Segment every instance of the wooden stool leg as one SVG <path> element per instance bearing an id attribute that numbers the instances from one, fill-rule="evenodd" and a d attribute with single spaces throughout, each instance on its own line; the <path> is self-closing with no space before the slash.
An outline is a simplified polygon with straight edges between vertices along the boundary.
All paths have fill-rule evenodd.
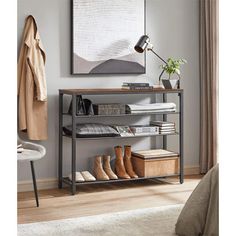
<path id="1" fill-rule="evenodd" d="M 36 180 L 35 176 L 34 165 L 33 161 L 30 161 L 31 165 L 31 169 L 33 182 L 34 190 L 36 201 L 37 207 L 39 207 L 38 195 L 37 188 Z"/>

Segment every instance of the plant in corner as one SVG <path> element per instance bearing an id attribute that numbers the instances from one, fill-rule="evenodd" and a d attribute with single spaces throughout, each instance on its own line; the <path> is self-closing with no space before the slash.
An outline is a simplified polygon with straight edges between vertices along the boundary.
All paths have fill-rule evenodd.
<path id="1" fill-rule="evenodd" d="M 163 69 L 160 78 L 164 72 L 168 75 L 168 79 L 162 79 L 162 82 L 164 86 L 166 89 L 170 89 L 175 88 L 175 87 L 178 82 L 178 86 L 177 86 L 179 89 L 179 81 L 181 77 L 180 76 L 180 66 L 188 62 L 184 59 L 178 59 L 168 58 L 167 63 L 159 67 Z M 171 76 L 174 75 L 175 73 L 178 77 L 178 79 L 171 79 Z"/>

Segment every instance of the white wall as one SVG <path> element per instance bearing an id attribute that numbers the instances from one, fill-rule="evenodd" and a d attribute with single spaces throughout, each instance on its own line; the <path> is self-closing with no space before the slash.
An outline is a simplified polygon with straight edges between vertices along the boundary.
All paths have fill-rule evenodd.
<path id="1" fill-rule="evenodd" d="M 97 76 L 70 76 L 70 0 L 20 0 L 18 3 L 18 48 L 20 41 L 26 15 L 32 14 L 37 21 L 39 30 L 47 55 L 46 69 L 48 92 L 48 107 L 49 139 L 44 142 L 39 142 L 47 148 L 47 156 L 36 164 L 37 177 L 40 179 L 45 178 L 55 178 L 57 174 L 58 144 L 58 89 L 65 88 L 120 87 L 123 81 L 141 81 L 145 80 L 155 83 L 160 72 L 159 66 L 160 61 L 151 54 L 147 54 L 147 71 L 146 75 L 141 75 L 123 76 L 119 75 Z M 147 31 L 152 41 L 157 52 L 165 58 L 172 57 L 187 59 L 188 64 L 183 67 L 181 86 L 185 92 L 184 108 L 185 112 L 184 122 L 185 134 L 184 138 L 185 166 L 199 166 L 199 97 L 199 35 L 198 14 L 199 16 L 198 0 L 147 0 Z M 114 141 L 110 140 L 88 141 L 83 141 L 77 144 L 78 151 L 77 166 L 79 170 L 87 169 L 91 164 L 93 156 L 97 154 L 107 153 L 112 154 L 112 147 L 118 144 L 131 144 L 134 149 L 148 148 L 154 145 L 155 140 L 148 138 L 142 139 L 131 139 Z M 18 169 L 18 181 L 31 179 L 29 164 L 21 163 Z M 70 165 L 70 140 L 66 139 L 65 144 L 66 148 L 64 152 L 65 162 L 65 174 L 68 174 Z M 126 119 L 122 120 L 117 118 L 114 122 L 119 123 L 146 123 L 150 118 L 140 118 L 134 117 L 129 120 Z M 138 102 L 140 98 L 134 97 L 123 97 L 121 101 Z M 177 146 L 176 138 L 171 138 L 170 141 L 173 148 Z M 110 99 L 113 101 L 120 101 L 120 97 L 115 96 Z M 150 101 L 150 98 L 141 97 L 142 101 Z M 156 140 L 160 145 L 161 139 Z M 105 97 L 99 98 L 104 101 Z M 105 122 L 111 122 L 109 119 Z"/>

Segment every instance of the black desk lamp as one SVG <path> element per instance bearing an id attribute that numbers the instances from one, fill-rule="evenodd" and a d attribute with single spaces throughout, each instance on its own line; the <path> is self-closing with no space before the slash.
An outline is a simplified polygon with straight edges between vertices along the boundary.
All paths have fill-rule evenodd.
<path id="1" fill-rule="evenodd" d="M 153 46 L 150 42 L 150 38 L 146 35 L 142 35 L 144 36 L 141 36 L 134 48 L 137 52 L 142 53 L 147 49 L 148 51 L 152 51 L 158 58 L 166 64 L 168 63 L 153 50 Z M 164 70 L 163 70 L 160 75 L 159 78 L 159 83 L 160 85 L 160 80 L 162 75 L 164 72 Z"/>

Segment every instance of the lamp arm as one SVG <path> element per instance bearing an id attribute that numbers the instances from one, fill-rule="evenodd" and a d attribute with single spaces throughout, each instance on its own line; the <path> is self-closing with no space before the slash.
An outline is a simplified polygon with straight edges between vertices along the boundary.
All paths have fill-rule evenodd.
<path id="1" fill-rule="evenodd" d="M 160 83 L 162 75 L 163 75 L 164 71 L 164 68 L 159 76 L 159 83 Z"/>
<path id="2" fill-rule="evenodd" d="M 162 61 L 166 64 L 168 63 L 162 58 L 151 48 L 147 50 L 152 51 L 153 55 L 154 54 Z M 161 78 L 162 76 L 165 70 L 164 71 L 164 68 L 159 76 L 159 84 L 161 80 Z"/>
<path id="3" fill-rule="evenodd" d="M 152 51 L 152 53 L 156 55 L 158 58 L 166 64 L 168 63 L 162 58 L 151 48 L 147 50 Z"/>

